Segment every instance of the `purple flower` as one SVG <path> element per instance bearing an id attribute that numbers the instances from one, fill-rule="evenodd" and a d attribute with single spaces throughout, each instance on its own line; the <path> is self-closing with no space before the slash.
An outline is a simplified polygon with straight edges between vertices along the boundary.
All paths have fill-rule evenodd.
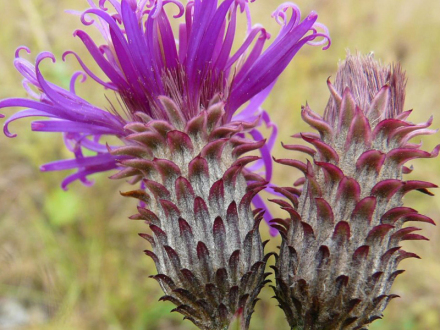
<path id="1" fill-rule="evenodd" d="M 270 36 L 262 26 L 248 27 L 247 36 L 243 44 L 235 53 L 231 52 L 235 35 L 237 11 L 245 12 L 249 16 L 248 4 L 244 1 L 226 0 L 217 7 L 217 0 L 191 1 L 185 6 L 177 1 L 155 1 L 148 4 L 144 1 L 109 1 L 117 11 L 114 15 L 108 14 L 105 2 L 101 0 L 98 7 L 90 0 L 91 8 L 80 15 L 84 25 L 96 25 L 107 43 L 99 46 L 82 30 L 75 31 L 74 35 L 80 38 L 98 65 L 111 81 L 103 81 L 88 68 L 75 52 L 68 51 L 63 56 L 63 61 L 68 54 L 76 56 L 86 74 L 106 88 L 117 92 L 123 105 L 113 113 L 97 108 L 75 94 L 75 81 L 82 73 L 74 73 L 69 91 L 47 82 L 39 70 L 40 62 L 47 57 L 55 61 L 53 54 L 45 52 L 38 55 L 35 66 L 19 56 L 20 50 L 30 51 L 24 47 L 18 48 L 14 64 L 24 78 L 23 85 L 35 101 L 27 99 L 8 99 L 1 101 L 0 108 L 11 107 L 23 107 L 30 108 L 12 116 L 6 121 L 4 131 L 7 136 L 13 137 L 8 128 L 9 123 L 20 118 L 32 116 L 48 117 L 52 120 L 33 122 L 32 129 L 36 131 L 64 132 L 68 147 L 75 153 L 76 161 L 64 161 L 43 166 L 43 170 L 57 170 L 78 167 L 81 173 L 78 177 L 84 179 L 89 173 L 85 169 L 91 166 L 108 170 L 113 160 L 108 154 L 105 145 L 99 143 L 102 135 L 114 135 L 123 138 L 127 133 L 124 129 L 125 124 L 139 120 L 139 116 L 149 116 L 155 119 L 169 120 L 157 97 L 161 95 L 167 95 L 182 108 L 184 117 L 188 120 L 197 115 L 201 107 L 206 109 L 210 101 L 217 93 L 223 96 L 230 121 L 241 105 L 252 99 L 252 103 L 236 116 L 235 120 L 254 121 L 261 113 L 260 107 L 277 78 L 303 44 L 324 44 L 328 40 L 328 34 L 324 27 L 316 22 L 317 15 L 312 13 L 300 23 L 300 11 L 294 4 L 283 4 L 273 15 L 282 26 L 280 34 L 266 51 L 262 53 L 263 45 Z M 168 2 L 178 6 L 179 12 L 174 18 L 184 17 L 185 21 L 179 25 L 179 41 L 176 41 L 169 19 L 164 9 Z M 99 154 L 93 161 L 84 161 L 80 151 L 83 147 Z M 292 17 L 288 20 L 285 14 L 288 8 L 292 9 Z M 316 27 L 324 28 L 325 33 L 317 33 Z M 312 41 L 321 36 L 325 39 L 319 42 Z M 97 21 L 90 18 L 92 14 L 97 16 Z M 271 120 L 264 114 L 266 124 Z M 82 74 L 82 82 L 87 77 Z M 36 87 L 36 92 L 30 87 Z"/>
<path id="2" fill-rule="evenodd" d="M 303 45 L 324 45 L 327 49 L 330 44 L 327 28 L 316 21 L 318 16 L 313 11 L 302 22 L 300 11 L 294 4 L 284 3 L 272 15 L 281 26 L 281 32 L 263 53 L 263 47 L 270 36 L 262 26 L 251 24 L 248 3 L 244 0 L 226 0 L 218 4 L 216 0 L 190 1 L 185 5 L 177 0 L 162 1 L 130 0 L 100 0 L 98 7 L 93 1 L 89 0 L 90 8 L 79 14 L 84 25 L 94 25 L 104 37 L 104 44 L 97 45 L 85 31 L 77 30 L 73 35 L 80 38 L 95 61 L 108 79 L 103 81 L 91 70 L 75 52 L 69 51 L 63 54 L 63 61 L 67 55 L 74 55 L 85 72 L 75 72 L 72 78 L 69 91 L 47 81 L 40 72 L 40 63 L 47 58 L 55 62 L 55 56 L 47 52 L 40 53 L 37 57 L 35 66 L 20 56 L 20 51 L 24 50 L 30 53 L 29 48 L 21 47 L 16 50 L 15 68 L 24 76 L 23 85 L 31 98 L 11 98 L 0 101 L 0 108 L 13 107 L 26 107 L 5 121 L 4 132 L 8 137 L 15 137 L 9 131 L 9 123 L 24 117 L 45 117 L 50 119 L 32 122 L 32 131 L 63 132 L 66 145 L 74 154 L 74 159 L 56 161 L 42 166 L 41 171 L 78 169 L 61 183 L 64 190 L 72 181 L 79 180 L 86 184 L 90 184 L 87 177 L 94 173 L 119 168 L 118 162 L 121 158 L 110 154 L 106 142 L 106 136 L 116 136 L 125 144 L 131 144 L 125 138 L 131 133 L 125 128 L 127 124 L 152 119 L 170 121 L 169 116 L 160 99 L 163 95 L 173 101 L 181 111 L 181 115 L 186 122 L 199 114 L 202 109 L 207 109 L 211 100 L 217 96 L 224 104 L 226 114 L 223 120 L 227 123 L 233 121 L 265 123 L 272 131 L 269 141 L 261 150 L 262 158 L 248 169 L 254 171 L 264 167 L 266 180 L 270 182 L 272 171 L 270 152 L 276 137 L 276 127 L 261 106 L 280 74 Z M 88 75 L 106 89 L 115 91 L 118 98 L 117 104 L 110 104 L 111 111 L 98 108 L 75 94 L 75 83 L 79 77 L 83 83 Z M 245 39 L 237 51 L 232 52 L 236 31 L 236 22 L 238 13 L 244 13 L 249 21 Z M 165 10 L 167 4 L 177 6 L 177 14 L 172 18 L 182 20 L 178 28 L 178 33 L 173 30 L 169 15 Z M 249 133 L 254 140 L 262 140 L 263 136 L 256 128 L 238 134 Z M 107 6 L 109 2 L 116 13 L 110 14 Z"/>

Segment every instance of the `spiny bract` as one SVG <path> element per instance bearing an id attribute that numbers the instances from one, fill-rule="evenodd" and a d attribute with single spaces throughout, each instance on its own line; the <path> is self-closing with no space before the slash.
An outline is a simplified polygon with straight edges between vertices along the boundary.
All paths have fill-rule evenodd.
<path id="1" fill-rule="evenodd" d="M 266 181 L 243 168 L 246 164 L 259 158 L 254 156 L 238 157 L 248 151 L 258 149 L 265 141 L 256 142 L 238 137 L 235 133 L 244 129 L 242 122 L 222 125 L 225 114 L 222 102 L 215 102 L 186 124 L 178 115 L 177 106 L 167 99 L 166 104 L 173 124 L 159 120 L 152 120 L 147 123 L 130 124 L 127 128 L 134 132 L 126 138 L 136 142 L 136 146 L 121 147 L 112 151 L 113 155 L 135 156 L 137 158 L 122 160 L 121 164 L 126 168 L 113 177 L 141 176 L 146 189 L 128 192 L 123 195 L 137 198 L 143 202 L 145 207 L 138 207 L 139 213 L 131 218 L 147 221 L 154 235 L 139 234 L 151 243 L 154 251 L 144 251 L 154 260 L 159 274 L 153 276 L 160 284 L 165 294 L 160 300 L 168 300 L 177 305 L 176 309 L 201 329 L 227 329 L 234 316 L 239 315 L 242 319 L 242 328 L 247 330 L 259 290 L 266 284 L 264 271 L 268 255 L 264 257 L 263 248 L 258 228 L 263 213 L 260 209 L 252 213 L 250 205 L 254 196 L 265 187 Z"/>

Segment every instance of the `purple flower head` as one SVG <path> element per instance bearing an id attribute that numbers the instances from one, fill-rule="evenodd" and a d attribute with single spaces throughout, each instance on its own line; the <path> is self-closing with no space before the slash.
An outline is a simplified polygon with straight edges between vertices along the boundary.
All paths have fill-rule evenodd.
<path id="1" fill-rule="evenodd" d="M 102 70 L 111 81 L 103 82 L 90 71 L 74 52 L 69 52 L 77 57 L 85 71 L 93 78 L 107 88 L 117 91 L 126 106 L 132 120 L 137 120 L 136 113 L 142 112 L 155 119 L 170 120 L 158 97 L 165 95 L 172 99 L 182 111 L 183 116 L 187 121 L 197 115 L 201 109 L 206 109 L 213 97 L 219 94 L 226 105 L 227 120 L 230 120 L 239 107 L 271 85 L 287 65 L 299 49 L 305 44 L 327 44 L 328 33 L 323 26 L 316 22 L 317 15 L 312 13 L 300 23 L 300 10 L 294 4 L 284 4 L 273 14 L 282 26 L 281 33 L 267 51 L 261 53 L 265 43 L 271 36 L 259 25 L 251 26 L 248 4 L 246 0 L 225 0 L 219 6 L 217 1 L 210 0 L 200 1 L 191 1 L 185 6 L 179 1 L 135 1 L 123 1 L 119 4 L 115 1 L 110 1 L 116 11 L 113 15 L 108 14 L 108 9 L 104 6 L 106 1 L 100 1 L 99 9 L 91 2 L 92 7 L 81 14 L 81 21 L 86 25 L 96 24 L 107 43 L 98 47 L 85 32 L 80 30 L 75 31 L 74 35 L 80 38 Z M 236 52 L 232 52 L 236 30 L 237 12 L 247 13 L 249 22 L 245 40 Z M 181 18 L 185 21 L 179 25 L 177 34 L 173 32 L 172 25 L 165 11 L 165 5 L 170 3 L 178 7 L 178 12 L 173 18 Z M 293 11 L 289 20 L 286 15 L 289 7 Z M 324 29 L 324 34 L 316 32 L 317 27 Z M 313 41 L 318 37 L 325 37 L 320 42 Z M 92 19 L 92 15 L 96 16 L 97 20 Z"/>
<path id="2" fill-rule="evenodd" d="M 4 133 L 10 137 L 15 137 L 9 131 L 9 124 L 19 118 L 40 116 L 50 119 L 32 122 L 32 131 L 63 132 L 66 145 L 75 155 L 74 159 L 56 161 L 42 166 L 42 171 L 77 169 L 76 173 L 70 175 L 61 183 L 64 190 L 71 181 L 79 180 L 86 184 L 90 183 L 87 178 L 91 174 L 118 168 L 121 157 L 110 154 L 111 146 L 107 146 L 105 136 L 116 136 L 125 144 L 131 144 L 125 139 L 130 133 L 126 125 L 153 120 L 172 122 L 174 115 L 187 122 L 209 107 L 213 99 L 220 100 L 224 105 L 223 125 L 232 122 L 252 122 L 272 128 L 272 134 L 267 144 L 261 149 L 262 159 L 256 162 L 249 170 L 256 171 L 264 166 L 266 180 L 270 182 L 272 171 L 270 152 L 276 137 L 276 127 L 261 106 L 280 74 L 303 45 L 323 45 L 326 50 L 330 44 L 327 28 L 316 21 L 318 16 L 313 11 L 303 21 L 297 6 L 291 3 L 284 3 L 272 15 L 281 26 L 281 31 L 269 47 L 263 51 L 266 42 L 271 36 L 259 25 L 252 26 L 247 0 L 225 0 L 220 3 L 216 0 L 190 1 L 185 5 L 177 0 L 121 0 L 100 0 L 98 5 L 89 0 L 90 8 L 79 14 L 83 25 L 94 25 L 102 35 L 105 43 L 99 45 L 84 31 L 78 30 L 73 33 L 83 42 L 91 56 L 107 78 L 103 80 L 89 68 L 75 52 L 69 51 L 63 54 L 63 61 L 69 55 L 76 57 L 84 72 L 77 72 L 72 77 L 69 90 L 64 89 L 46 80 L 40 72 L 40 63 L 48 58 L 55 62 L 55 56 L 47 52 L 40 53 L 37 57 L 35 66 L 20 56 L 20 51 L 30 52 L 27 47 L 17 48 L 14 65 L 23 76 L 23 85 L 31 98 L 11 98 L 0 101 L 0 108 L 13 107 L 26 107 L 9 117 L 4 126 Z M 117 94 L 118 104 L 110 104 L 110 111 L 98 108 L 75 94 L 75 83 L 79 78 L 83 83 L 87 76 Z M 236 51 L 232 51 L 236 32 L 237 16 L 241 13 L 247 17 L 248 25 L 244 41 Z M 237 134 L 249 133 L 256 142 L 263 139 L 262 134 L 251 125 L 242 125 L 245 129 Z M 177 7 L 177 13 L 172 17 L 164 10 L 168 5 Z M 167 102 L 173 104 L 178 111 L 174 114 L 167 109 Z M 175 19 L 182 20 L 178 28 L 173 29 Z M 85 150 L 93 152 L 93 156 L 85 156 Z"/>

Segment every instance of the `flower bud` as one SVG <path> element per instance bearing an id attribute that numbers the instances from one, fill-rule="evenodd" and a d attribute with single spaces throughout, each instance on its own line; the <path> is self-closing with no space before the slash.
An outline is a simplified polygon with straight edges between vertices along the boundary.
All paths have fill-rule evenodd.
<path id="1" fill-rule="evenodd" d="M 298 168 L 304 172 L 303 188 L 298 199 L 299 190 L 288 188 L 279 189 L 292 203 L 277 201 L 291 216 L 286 220 L 275 220 L 276 226 L 281 232 L 283 241 L 276 264 L 276 296 L 291 326 L 300 329 L 365 329 L 368 324 L 381 316 L 389 301 L 398 296 L 390 293 L 394 279 L 404 271 L 396 269 L 402 259 L 419 256 L 401 249 L 400 242 L 406 240 L 427 240 L 416 232 L 419 228 L 404 225 L 410 221 L 434 223 L 431 219 L 408 207 L 403 206 L 403 197 L 408 191 L 416 190 L 430 195 L 427 189 L 437 187 L 430 182 L 403 180 L 403 174 L 412 171 L 404 165 L 409 159 L 437 157 L 440 146 L 436 147 L 432 153 L 419 149 L 419 145 L 408 142 L 413 136 L 431 134 L 436 132 L 428 129 L 432 120 L 416 125 L 406 121 L 411 111 L 403 112 L 406 78 L 399 65 L 383 66 L 371 56 L 349 55 L 339 67 L 335 84 L 328 83 L 331 95 L 323 118 L 306 106 L 302 110 L 302 118 L 319 133 L 303 133 L 298 136 L 314 148 L 295 145 L 285 145 L 286 149 L 303 151 L 313 156 L 313 163 L 306 163 L 280 158 L 279 163 Z"/>

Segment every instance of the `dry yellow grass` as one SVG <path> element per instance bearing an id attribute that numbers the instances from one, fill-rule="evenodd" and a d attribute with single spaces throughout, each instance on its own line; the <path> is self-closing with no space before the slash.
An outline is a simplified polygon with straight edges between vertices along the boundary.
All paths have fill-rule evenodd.
<path id="1" fill-rule="evenodd" d="M 90 188 L 74 183 L 67 193 L 59 188 L 63 173 L 40 173 L 38 168 L 42 163 L 69 156 L 57 134 L 36 134 L 29 131 L 29 121 L 23 120 L 11 128 L 20 135 L 12 141 L 0 135 L 0 211 L 0 298 L 15 298 L 32 310 L 35 324 L 28 329 L 149 329 L 195 329 L 188 321 L 180 323 L 180 316 L 168 314 L 172 304 L 156 302 L 160 294 L 157 284 L 147 276 L 155 272 L 153 264 L 141 252 L 147 246 L 136 234 L 147 229 L 143 225 L 126 219 L 133 211 L 135 203 L 120 197 L 118 191 L 127 189 L 126 183 L 108 181 L 105 175 L 96 175 L 96 185 Z M 433 127 L 440 127 L 440 62 L 437 57 L 440 50 L 440 2 L 436 0 L 375 0 L 367 1 L 345 0 L 301 0 L 296 3 L 306 12 L 316 9 L 322 22 L 330 29 L 333 45 L 327 52 L 309 46 L 300 52 L 283 75 L 265 106 L 276 122 L 280 123 L 279 141 L 289 142 L 291 134 L 309 129 L 300 120 L 300 106 L 307 101 L 316 112 L 322 112 L 328 97 L 325 81 L 336 69 L 338 60 L 344 58 L 347 49 L 374 53 L 385 62 L 401 61 L 409 76 L 406 107 L 415 109 L 410 119 L 415 122 L 425 121 L 431 114 L 435 116 Z M 64 50 L 73 49 L 85 54 L 78 39 L 72 37 L 72 31 L 80 26 L 78 18 L 65 13 L 64 9 L 84 9 L 87 1 L 69 0 L 1 0 L 2 22 L 0 29 L 0 98 L 25 95 L 12 64 L 14 49 L 23 44 L 30 47 L 34 55 L 43 50 L 53 51 L 59 60 Z M 393 330 L 440 330 L 440 230 L 436 227 L 424 226 L 425 233 L 432 242 L 405 243 L 405 248 L 420 255 L 424 259 L 403 261 L 402 267 L 408 270 L 396 280 L 393 291 L 403 297 L 393 301 L 385 312 L 384 320 L 376 321 L 370 329 Z M 272 297 L 271 289 L 265 288 L 251 325 L 252 330 L 288 329 L 287 323 Z M 428 198 L 412 192 L 405 201 L 439 223 L 440 196 Z M 415 171 L 411 177 L 440 183 L 440 159 L 414 161 Z M 278 28 L 268 15 L 281 1 L 258 0 L 252 5 L 255 22 L 262 22 L 274 35 Z M 71 73 L 79 67 L 70 59 L 67 63 L 44 64 L 45 74 L 55 82 L 66 85 Z M 88 81 L 80 90 L 81 95 L 98 105 L 106 101 L 94 84 Z M 274 183 L 292 182 L 298 173 L 276 167 Z M 440 139 L 436 135 L 423 139 L 425 148 L 432 149 Z M 278 144 L 274 155 L 280 157 L 284 152 Z M 269 247 L 277 246 L 280 238 L 275 238 Z"/>

